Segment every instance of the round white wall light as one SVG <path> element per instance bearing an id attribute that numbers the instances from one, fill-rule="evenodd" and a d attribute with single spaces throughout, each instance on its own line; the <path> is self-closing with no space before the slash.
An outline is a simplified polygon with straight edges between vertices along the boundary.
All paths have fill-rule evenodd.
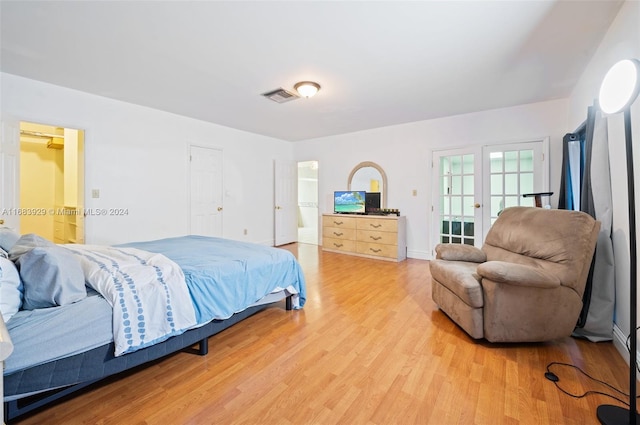
<path id="1" fill-rule="evenodd" d="M 637 96 L 640 90 L 640 62 L 636 59 L 626 59 L 618 62 L 612 66 L 605 76 L 601 85 L 599 95 L 599 102 L 601 110 L 607 114 L 613 114 L 622 111 L 631 105 Z"/>

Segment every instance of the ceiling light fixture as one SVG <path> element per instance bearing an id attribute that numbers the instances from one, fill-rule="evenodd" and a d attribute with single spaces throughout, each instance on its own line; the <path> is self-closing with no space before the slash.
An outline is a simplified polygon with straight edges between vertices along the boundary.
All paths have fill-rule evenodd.
<path id="1" fill-rule="evenodd" d="M 315 95 L 321 88 L 319 84 L 314 82 L 308 81 L 302 81 L 304 82 L 299 82 L 294 85 L 294 88 L 302 97 L 309 98 Z"/>

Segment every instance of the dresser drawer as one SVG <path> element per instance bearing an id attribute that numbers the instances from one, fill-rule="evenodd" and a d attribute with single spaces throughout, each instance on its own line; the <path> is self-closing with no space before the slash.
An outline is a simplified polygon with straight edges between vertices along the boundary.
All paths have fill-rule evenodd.
<path id="1" fill-rule="evenodd" d="M 351 252 L 355 252 L 356 248 L 356 244 L 355 240 L 346 240 L 327 237 L 323 237 L 323 249 L 335 250 Z"/>
<path id="2" fill-rule="evenodd" d="M 362 242 L 381 244 L 393 245 L 397 244 L 397 233 L 379 231 L 361 230 L 357 230 L 357 241 Z"/>
<path id="3" fill-rule="evenodd" d="M 406 259 L 406 219 L 402 216 L 392 217 L 382 216 L 323 214 L 322 221 L 322 249 L 324 250 L 388 261 L 401 261 Z"/>
<path id="4" fill-rule="evenodd" d="M 323 221 L 323 227 L 345 228 L 352 229 L 356 229 L 356 222 L 357 218 L 353 217 L 344 217 L 328 216 L 324 216 Z"/>
<path id="5" fill-rule="evenodd" d="M 389 257 L 394 258 L 398 256 L 398 249 L 396 245 L 387 245 L 374 243 L 370 243 L 362 242 L 358 241 L 356 245 L 356 252 L 362 254 L 383 257 Z"/>
<path id="6" fill-rule="evenodd" d="M 363 218 L 358 221 L 357 225 L 358 230 L 371 230 L 389 232 L 397 232 L 398 228 L 397 220 L 384 219 L 376 218 Z"/>
<path id="7" fill-rule="evenodd" d="M 322 230 L 323 237 L 325 237 L 346 240 L 356 240 L 356 230 L 352 228 L 344 228 L 328 227 L 324 226 Z"/>

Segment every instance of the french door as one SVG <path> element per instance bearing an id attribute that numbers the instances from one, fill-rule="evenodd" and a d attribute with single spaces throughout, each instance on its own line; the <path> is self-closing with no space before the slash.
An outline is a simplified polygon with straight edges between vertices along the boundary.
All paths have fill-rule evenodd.
<path id="1" fill-rule="evenodd" d="M 434 196 L 433 203 L 433 235 L 435 235 L 434 246 L 438 243 L 451 243 L 473 245 L 478 247 L 482 246 L 482 240 L 476 236 L 482 234 L 482 179 L 478 177 L 478 171 L 481 167 L 481 147 L 476 147 L 433 152 L 433 177 L 434 187 L 432 192 Z"/>
<path id="2" fill-rule="evenodd" d="M 432 165 L 433 198 L 432 205 L 432 247 L 439 243 L 467 244 L 481 247 L 487 232 L 502 210 L 512 206 L 534 206 L 534 198 L 522 195 L 548 191 L 548 138 L 536 141 L 506 144 L 470 147 L 451 150 L 434 151 Z"/>

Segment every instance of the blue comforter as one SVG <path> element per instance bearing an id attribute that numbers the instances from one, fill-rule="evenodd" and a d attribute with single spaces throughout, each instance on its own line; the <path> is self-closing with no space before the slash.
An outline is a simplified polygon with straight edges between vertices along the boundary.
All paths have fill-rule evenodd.
<path id="1" fill-rule="evenodd" d="M 306 290 L 304 276 L 299 264 L 293 254 L 286 250 L 250 243 L 218 238 L 192 235 L 144 242 L 135 242 L 118 246 L 131 247 L 162 254 L 177 263 L 183 271 L 196 312 L 196 319 L 199 325 L 215 319 L 225 319 L 244 309 L 272 292 L 286 290 L 293 295 L 292 299 L 294 308 L 302 308 L 306 300 Z"/>

